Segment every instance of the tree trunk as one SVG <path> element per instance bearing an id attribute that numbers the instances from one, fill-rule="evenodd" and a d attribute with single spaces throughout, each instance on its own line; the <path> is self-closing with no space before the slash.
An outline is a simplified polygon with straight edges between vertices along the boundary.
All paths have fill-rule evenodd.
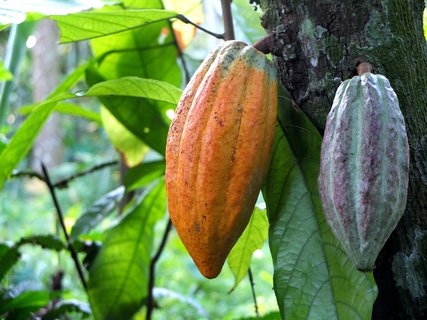
<path id="1" fill-rule="evenodd" d="M 47 97 L 56 87 L 59 83 L 60 70 L 58 48 L 58 33 L 52 21 L 46 19 L 39 22 L 35 34 L 37 42 L 32 51 L 33 64 L 32 69 L 33 91 L 33 100 L 36 102 L 40 101 Z M 48 168 L 56 166 L 62 162 L 63 152 L 60 120 L 58 114 L 53 113 L 48 120 L 35 141 L 32 152 L 32 166 L 34 170 L 40 171 L 42 161 Z"/>
<path id="2" fill-rule="evenodd" d="M 427 48 L 423 33 L 422 17 L 425 0 L 366 0 L 352 1 L 324 0 L 320 1 L 304 0 L 260 0 L 264 12 L 263 25 L 273 39 L 274 52 L 281 79 L 294 101 L 311 119 L 321 132 L 337 88 L 341 82 L 355 74 L 357 64 L 362 61 L 370 62 L 378 73 L 385 75 L 390 81 L 397 94 L 406 121 L 411 151 L 410 157 L 411 161 L 408 202 L 404 216 L 379 256 L 374 274 L 379 290 L 379 295 L 374 307 L 373 319 L 427 319 L 427 115 Z"/>

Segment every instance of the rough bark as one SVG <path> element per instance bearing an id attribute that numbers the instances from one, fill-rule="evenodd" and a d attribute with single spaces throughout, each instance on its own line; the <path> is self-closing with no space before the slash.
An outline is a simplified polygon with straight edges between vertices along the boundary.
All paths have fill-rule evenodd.
<path id="1" fill-rule="evenodd" d="M 261 6 L 264 10 L 263 25 L 273 37 L 274 52 L 282 81 L 294 101 L 312 120 L 322 132 L 336 89 L 341 81 L 351 77 L 356 71 L 357 63 L 368 60 L 375 68 L 377 73 L 383 74 L 389 79 L 399 98 L 402 111 L 406 121 L 411 151 L 411 162 L 408 203 L 404 216 L 379 256 L 374 274 L 379 288 L 379 295 L 374 308 L 373 319 L 427 319 L 427 115 L 427 46 L 422 31 L 422 16 L 425 0 L 366 0 L 352 1 L 324 0 L 320 1 L 304 0 L 260 0 Z"/>
<path id="2" fill-rule="evenodd" d="M 58 32 L 51 20 L 41 20 L 38 25 L 35 34 L 37 42 L 32 51 L 33 65 L 32 65 L 33 99 L 36 102 L 42 100 L 55 89 L 59 82 L 60 70 L 58 48 Z M 58 114 L 53 113 L 43 128 L 36 140 L 32 152 L 32 166 L 36 171 L 41 171 L 40 163 L 42 162 L 48 167 L 52 167 L 58 165 L 62 162 L 63 154 L 60 120 Z"/>

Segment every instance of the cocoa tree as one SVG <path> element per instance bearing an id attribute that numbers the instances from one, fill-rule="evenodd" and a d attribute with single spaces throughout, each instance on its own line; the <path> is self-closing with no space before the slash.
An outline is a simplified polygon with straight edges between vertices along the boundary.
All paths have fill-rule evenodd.
<path id="1" fill-rule="evenodd" d="M 282 81 L 296 105 L 305 112 L 321 132 L 324 128 L 326 116 L 331 106 L 335 91 L 341 81 L 354 75 L 358 64 L 364 60 L 373 64 L 377 72 L 383 74 L 389 79 L 399 98 L 402 111 L 405 117 L 410 142 L 410 174 L 408 203 L 403 217 L 378 258 L 374 274 L 379 290 L 373 313 L 373 319 L 417 319 L 425 317 L 427 312 L 427 219 L 427 47 L 422 31 L 422 13 L 425 5 L 423 0 L 363 0 L 359 1 L 261 0 L 260 4 L 265 13 L 261 22 L 272 39 L 272 48 Z"/>

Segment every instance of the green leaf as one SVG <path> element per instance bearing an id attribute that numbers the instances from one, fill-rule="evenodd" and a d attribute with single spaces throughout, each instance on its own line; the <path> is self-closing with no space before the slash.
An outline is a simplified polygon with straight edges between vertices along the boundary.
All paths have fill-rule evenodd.
<path id="1" fill-rule="evenodd" d="M 102 123 L 100 115 L 96 112 L 86 109 L 77 104 L 68 102 L 60 102 L 55 105 L 54 111 L 59 112 L 66 114 L 83 118 L 92 121 L 96 122 L 100 124 Z M 29 114 L 34 110 L 37 105 L 28 105 L 19 108 L 18 112 L 23 115 Z"/>
<path id="2" fill-rule="evenodd" d="M 95 56 L 100 58 L 98 65 L 87 73 L 87 80 L 91 85 L 107 79 L 112 80 L 123 77 L 132 76 L 137 76 L 141 78 L 159 80 L 180 87 L 181 83 L 181 70 L 177 62 L 178 53 L 174 43 L 172 32 L 168 20 L 151 24 L 115 35 L 108 36 L 92 40 L 91 45 Z M 165 116 L 167 110 L 176 108 L 171 104 L 142 98 L 124 97 L 111 97 L 107 99 L 101 97 L 101 101 L 104 105 L 127 129 L 144 142 L 148 146 L 164 156 L 166 141 L 170 119 Z M 141 0 L 139 1 L 125 1 L 124 5 L 129 7 L 161 9 L 163 5 L 161 0 Z"/>
<path id="3" fill-rule="evenodd" d="M 107 98 L 100 96 L 100 100 L 112 115 L 133 134 L 147 145 L 163 155 L 166 147 L 166 139 L 168 131 L 168 124 L 162 115 L 165 111 L 165 107 L 172 108 L 170 104 L 166 103 L 158 103 L 149 99 L 144 99 L 133 97 L 117 97 L 111 96 Z M 93 69 L 87 70 L 87 79 L 89 83 L 96 83 L 100 81 L 100 75 Z"/>
<path id="4" fill-rule="evenodd" d="M 70 15 L 50 16 L 53 20 L 57 21 L 60 32 L 60 42 L 63 43 L 85 40 L 101 37 L 139 27 L 143 25 L 164 20 L 170 19 L 176 16 L 176 12 L 158 9 L 143 9 L 141 10 L 96 11 L 82 12 Z"/>
<path id="5" fill-rule="evenodd" d="M 112 144 L 116 149 L 121 154 L 122 158 L 128 167 L 133 167 L 141 163 L 144 157 L 150 149 L 138 138 L 133 134 L 125 127 L 104 107 L 102 107 L 101 112 L 102 122 L 103 120 L 103 126 Z"/>
<path id="6" fill-rule="evenodd" d="M 266 35 L 266 31 L 262 26 L 261 21 L 260 12 L 255 11 L 253 5 L 246 0 L 233 0 L 232 4 L 233 18 L 235 26 L 236 39 L 240 39 L 249 43 L 254 43 Z M 258 22 L 260 23 L 253 23 Z"/>
<path id="7" fill-rule="evenodd" d="M 18 129 L 7 146 L 0 155 L 0 189 L 5 181 L 20 161 L 24 158 L 31 148 L 39 132 L 50 115 L 56 104 L 56 99 L 62 100 L 74 96 L 69 94 L 65 93 L 57 96 L 55 99 L 47 100 L 39 105 L 30 115 Z"/>
<path id="8" fill-rule="evenodd" d="M 30 313 L 37 311 L 42 307 L 47 305 L 49 301 L 49 291 L 26 291 L 15 297 L 11 298 L 3 299 L 0 304 L 0 314 L 8 313 L 8 319 L 30 319 Z"/>
<path id="9" fill-rule="evenodd" d="M 233 288 L 229 291 L 233 291 L 241 281 L 247 274 L 249 269 L 253 253 L 258 249 L 260 249 L 265 241 L 268 237 L 268 221 L 266 211 L 255 207 L 248 225 L 228 256 L 227 262 L 233 274 L 235 280 Z"/>
<path id="10" fill-rule="evenodd" d="M 97 112 L 86 109 L 77 104 L 68 102 L 61 102 L 56 105 L 55 110 L 56 112 L 60 112 L 66 114 L 83 118 L 87 120 L 96 122 L 100 125 L 102 123 L 100 115 Z"/>
<path id="11" fill-rule="evenodd" d="M 17 248 L 17 247 L 8 245 L 3 243 L 0 243 L 0 280 L 2 280 L 7 273 L 19 259 L 20 258 L 20 254 Z"/>
<path id="12" fill-rule="evenodd" d="M 127 191 L 132 191 L 142 187 L 146 186 L 156 179 L 164 175 L 165 171 L 165 160 L 159 160 L 157 161 L 145 162 L 135 167 L 128 170 L 125 175 L 124 180 L 124 184 Z"/>
<path id="13" fill-rule="evenodd" d="M 31 235 L 33 236 L 25 237 L 20 239 L 16 246 L 21 246 L 26 244 L 37 245 L 41 246 L 42 248 L 47 249 L 58 251 L 60 251 L 66 249 L 66 244 L 58 237 L 54 235 Z"/>
<path id="14" fill-rule="evenodd" d="M 6 147 L 8 143 L 7 139 L 2 135 L 0 133 L 0 155 L 2 152 Z"/>
<path id="15" fill-rule="evenodd" d="M 61 300 L 51 309 L 47 313 L 42 316 L 41 320 L 49 320 L 64 319 L 68 319 L 69 313 L 77 313 L 81 314 L 84 319 L 91 314 L 90 308 L 88 304 L 84 302 L 73 300 Z"/>
<path id="16" fill-rule="evenodd" d="M 76 69 L 73 74 L 66 78 L 62 84 L 44 101 L 37 105 L 12 138 L 9 144 L 0 155 L 0 189 L 5 181 L 19 162 L 24 158 L 31 148 L 39 132 L 59 101 L 79 97 L 75 95 L 64 91 L 70 89 L 79 79 L 89 64 L 85 64 Z M 149 86 L 151 85 L 159 90 L 166 87 L 175 89 L 168 98 L 160 97 L 159 91 L 145 91 L 141 89 L 138 94 L 147 98 L 162 101 L 172 99 L 179 89 L 167 84 L 148 80 Z M 116 90 L 120 80 L 115 80 L 111 86 L 106 82 L 93 90 L 89 89 L 91 96 L 99 94 L 106 95 L 118 94 Z M 166 137 L 168 128 L 164 121 L 160 120 L 162 124 L 162 136 Z M 165 137 L 161 144 L 161 148 L 159 151 L 164 153 Z M 146 119 L 150 124 L 152 119 Z M 134 90 L 129 91 L 136 95 Z M 140 79 L 145 83 L 145 79 Z M 141 83 L 137 79 L 136 83 Z M 159 123 L 156 120 L 154 124 Z M 148 131 L 147 135 L 151 135 Z"/>
<path id="17" fill-rule="evenodd" d="M 88 209 L 80 216 L 72 228 L 70 236 L 71 240 L 76 240 L 80 235 L 89 233 L 92 229 L 99 225 L 118 204 L 123 197 L 124 193 L 124 187 L 120 186 L 104 195 L 100 198 Z"/>
<path id="18" fill-rule="evenodd" d="M 100 82 L 92 86 L 84 95 L 87 96 L 122 96 L 146 98 L 175 105 L 179 102 L 182 92 L 182 90 L 169 83 L 152 79 L 146 79 L 133 76 L 128 76 L 117 79 Z"/>
<path id="19" fill-rule="evenodd" d="M 0 155 L 0 191 L 4 183 L 18 163 L 24 158 L 31 148 L 39 132 L 50 115 L 57 103 L 59 101 L 75 97 L 74 95 L 64 91 L 70 90 L 82 77 L 90 62 L 86 62 L 77 68 L 68 76 L 64 80 L 49 96 L 45 101 L 41 102 L 19 128 L 14 135 L 6 148 L 5 147 Z"/>
<path id="20" fill-rule="evenodd" d="M 55 103 L 42 103 L 26 120 L 17 131 L 11 140 L 9 144 L 0 155 L 0 188 L 1 188 L 5 180 L 23 157 L 27 154 L 36 138 L 38 133 L 41 129 L 55 106 Z"/>
<path id="21" fill-rule="evenodd" d="M 139 205 L 123 218 L 120 223 L 108 232 L 102 248 L 90 269 L 88 288 L 89 299 L 94 317 L 98 319 L 129 319 L 140 307 L 147 293 L 150 258 L 154 237 L 154 227 L 157 221 L 162 217 L 166 210 L 166 201 L 164 181 L 160 181 L 144 195 Z"/>
<path id="22" fill-rule="evenodd" d="M 102 125 L 101 117 L 98 112 L 93 111 L 83 108 L 77 104 L 69 102 L 58 102 L 55 107 L 54 111 L 79 117 L 90 121 L 94 121 Z M 30 114 L 38 106 L 33 104 L 32 105 L 24 106 L 19 108 L 18 112 L 23 115 Z"/>
<path id="23" fill-rule="evenodd" d="M 280 105 L 279 124 L 274 144 L 274 151 L 264 196 L 270 223 L 269 236 L 270 248 L 274 265 L 274 288 L 282 318 L 289 319 L 370 319 L 377 291 L 372 274 L 362 273 L 356 270 L 329 229 L 322 211 L 317 189 L 317 180 L 319 168 L 321 138 L 316 129 L 305 115 L 289 105 Z"/>

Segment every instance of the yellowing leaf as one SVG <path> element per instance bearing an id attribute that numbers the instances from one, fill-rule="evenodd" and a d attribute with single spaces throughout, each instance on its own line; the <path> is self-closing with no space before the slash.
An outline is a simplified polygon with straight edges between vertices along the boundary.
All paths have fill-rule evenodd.
<path id="1" fill-rule="evenodd" d="M 176 0 L 165 0 L 164 3 L 166 8 L 181 13 L 190 20 L 198 24 L 202 24 L 204 21 L 204 16 L 202 2 L 198 0 L 190 0 L 186 1 Z M 197 29 L 193 26 L 189 24 L 186 24 L 179 20 L 173 21 L 173 27 L 175 34 L 176 39 L 180 48 L 185 49 L 194 37 L 196 33 Z"/>
<path id="2" fill-rule="evenodd" d="M 247 274 L 251 261 L 253 253 L 258 249 L 260 249 L 268 236 L 268 221 L 266 211 L 255 207 L 249 223 L 241 236 L 229 254 L 227 261 L 235 279 L 234 287 L 230 291 L 234 290 L 241 281 Z"/>
<path id="3" fill-rule="evenodd" d="M 133 167 L 141 163 L 144 157 L 149 150 L 149 148 L 139 139 L 128 130 L 103 106 L 101 109 L 101 116 L 104 127 L 109 138 L 113 145 L 123 156 L 127 165 L 130 167 Z"/>

